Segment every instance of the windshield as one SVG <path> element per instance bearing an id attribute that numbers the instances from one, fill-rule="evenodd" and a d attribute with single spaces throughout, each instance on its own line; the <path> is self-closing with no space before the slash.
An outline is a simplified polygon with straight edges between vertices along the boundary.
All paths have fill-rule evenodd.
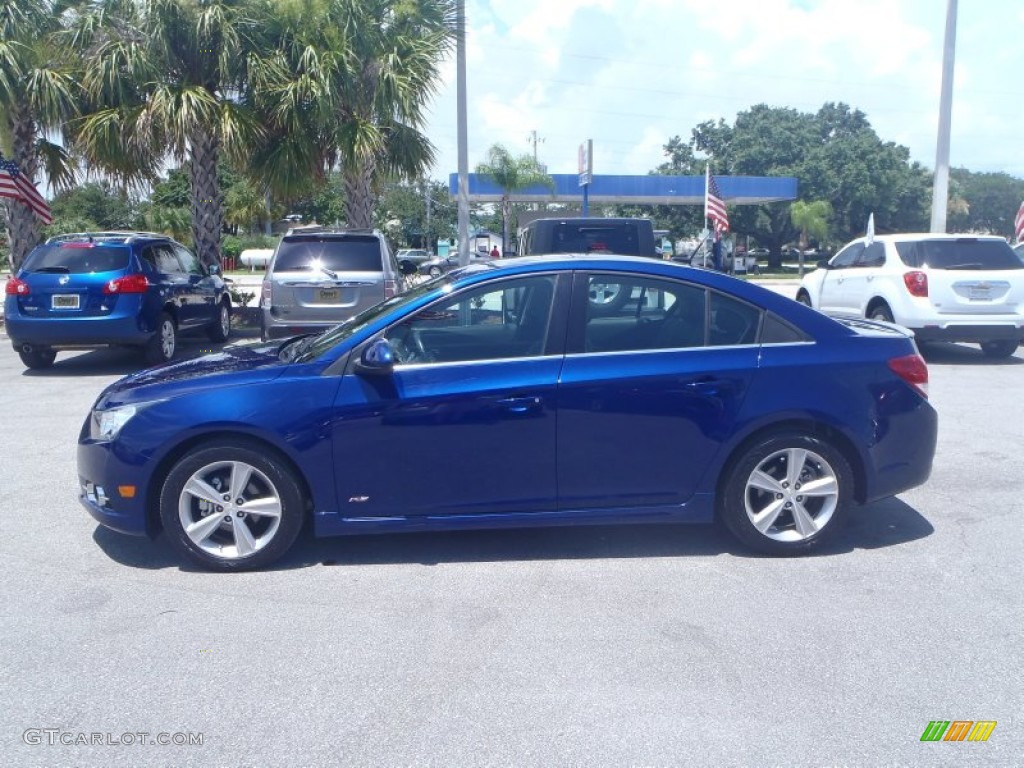
<path id="1" fill-rule="evenodd" d="M 913 242 L 896 242 L 896 248 L 902 262 L 909 267 L 918 268 L 925 266 L 935 269 L 1007 270 L 1024 268 L 1024 264 L 1005 241 L 993 240 L 981 240 L 973 238 L 959 238 L 955 240 L 928 240 Z"/>
<path id="2" fill-rule="evenodd" d="M 84 274 L 122 270 L 128 266 L 129 249 L 125 247 L 94 246 L 83 243 L 67 244 L 42 245 L 33 250 L 23 265 L 23 272 L 49 272 L 65 274 Z"/>
<path id="3" fill-rule="evenodd" d="M 272 268 L 276 271 L 315 271 L 323 269 L 342 272 L 383 272 L 380 242 L 377 237 L 370 235 L 303 235 L 287 237 L 281 242 Z"/>
<path id="4" fill-rule="evenodd" d="M 303 346 L 294 353 L 294 359 L 302 362 L 314 359 L 375 322 L 383 316 L 395 311 L 429 293 L 452 282 L 456 273 L 453 272 L 417 285 L 408 291 L 371 307 L 319 335 L 311 337 L 308 341 L 299 342 Z"/>

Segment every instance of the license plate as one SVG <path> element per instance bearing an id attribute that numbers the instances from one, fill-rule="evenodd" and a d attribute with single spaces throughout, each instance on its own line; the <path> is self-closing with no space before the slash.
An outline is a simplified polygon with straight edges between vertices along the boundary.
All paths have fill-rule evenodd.
<path id="1" fill-rule="evenodd" d="M 80 297 L 76 294 L 67 295 L 63 294 L 57 294 L 52 296 L 52 301 L 51 305 L 53 309 L 79 309 L 80 305 Z"/>
<path id="2" fill-rule="evenodd" d="M 974 300 L 988 300 L 991 296 L 991 288 L 987 286 L 978 287 L 972 285 L 969 289 L 969 299 Z"/>
<path id="3" fill-rule="evenodd" d="M 340 291 L 337 289 L 319 289 L 317 296 L 317 301 L 320 303 L 336 303 L 340 296 Z"/>

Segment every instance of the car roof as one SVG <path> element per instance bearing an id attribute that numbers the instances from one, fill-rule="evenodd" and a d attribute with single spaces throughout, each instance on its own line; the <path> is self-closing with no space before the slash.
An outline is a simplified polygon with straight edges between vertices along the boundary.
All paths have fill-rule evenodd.
<path id="1" fill-rule="evenodd" d="M 995 235 L 988 235 L 965 233 L 890 233 L 892 234 L 875 235 L 873 240 L 884 242 L 901 242 L 931 240 L 947 240 L 951 241 L 962 240 L 995 240 L 1005 242 L 1005 238 Z M 850 242 L 858 242 L 867 240 L 865 235 Z"/>
<path id="2" fill-rule="evenodd" d="M 138 231 L 102 231 L 100 232 L 88 232 L 66 233 L 50 237 L 46 241 L 47 245 L 75 242 L 102 242 L 107 245 L 129 244 L 141 240 L 151 241 L 156 240 L 173 242 L 172 238 L 164 234 Z"/>

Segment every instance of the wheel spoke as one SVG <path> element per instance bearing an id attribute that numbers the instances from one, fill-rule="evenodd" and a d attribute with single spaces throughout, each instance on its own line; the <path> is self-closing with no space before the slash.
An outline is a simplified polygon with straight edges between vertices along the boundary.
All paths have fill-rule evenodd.
<path id="1" fill-rule="evenodd" d="M 783 508 L 783 501 L 773 499 L 771 503 L 758 512 L 751 516 L 751 520 L 755 527 L 762 533 L 766 533 L 774 524 Z"/>
<path id="2" fill-rule="evenodd" d="M 805 464 L 807 459 L 807 450 L 798 448 L 794 448 L 787 451 L 787 460 L 788 464 L 787 473 L 787 480 L 791 487 L 798 483 Z"/>
<path id="3" fill-rule="evenodd" d="M 770 475 L 759 469 L 751 475 L 748 483 L 750 487 L 769 492 L 774 494 L 782 491 L 782 487 L 780 482 Z"/>
<path id="4" fill-rule="evenodd" d="M 200 544 L 208 538 L 218 527 L 222 521 L 222 515 L 214 513 L 197 521 L 186 527 L 186 533 L 195 543 Z"/>
<path id="5" fill-rule="evenodd" d="M 825 477 L 817 478 L 802 485 L 800 491 L 803 495 L 816 497 L 823 496 L 835 496 L 838 492 L 838 485 L 835 477 L 830 475 Z"/>
<path id="6" fill-rule="evenodd" d="M 231 466 L 230 494 L 232 501 L 244 497 L 244 491 L 250 480 L 254 468 L 247 464 L 240 462 L 233 462 Z"/>
<path id="7" fill-rule="evenodd" d="M 234 536 L 238 556 L 242 557 L 250 555 L 255 552 L 257 547 L 255 539 L 244 518 L 234 517 L 232 520 L 232 529 Z"/>
<path id="8" fill-rule="evenodd" d="M 239 507 L 239 509 L 249 514 L 266 517 L 280 518 L 281 514 L 281 505 L 280 500 L 276 497 L 265 497 L 263 498 L 249 500 Z"/>
<path id="9" fill-rule="evenodd" d="M 197 476 L 193 476 L 189 480 L 182 491 L 202 500 L 217 504 L 221 498 L 221 493 Z"/>
<path id="10" fill-rule="evenodd" d="M 805 538 L 817 532 L 818 526 L 803 504 L 799 503 L 794 503 L 792 510 L 794 522 L 797 530 L 801 537 Z"/>

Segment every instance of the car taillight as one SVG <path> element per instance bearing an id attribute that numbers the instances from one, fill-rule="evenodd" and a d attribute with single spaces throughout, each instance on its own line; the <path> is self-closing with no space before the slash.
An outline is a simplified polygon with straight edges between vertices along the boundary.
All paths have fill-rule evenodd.
<path id="1" fill-rule="evenodd" d="M 913 354 L 891 359 L 888 362 L 889 368 L 926 398 L 928 397 L 928 384 L 929 378 L 927 366 L 920 354 Z"/>
<path id="2" fill-rule="evenodd" d="M 390 298 L 395 296 L 397 292 L 397 281 L 393 280 L 384 280 L 384 292 L 385 298 Z"/>
<path id="3" fill-rule="evenodd" d="M 912 271 L 904 273 L 903 277 L 907 290 L 912 296 L 926 298 L 928 297 L 928 281 L 926 273 L 919 271 Z"/>
<path id="4" fill-rule="evenodd" d="M 5 295 L 25 296 L 30 294 L 31 292 L 29 285 L 24 281 L 14 277 L 12 277 L 7 280 L 5 287 Z"/>
<path id="5" fill-rule="evenodd" d="M 261 303 L 265 308 L 269 308 L 272 304 L 271 300 L 272 296 L 272 285 L 270 281 L 265 281 L 262 283 L 261 296 Z"/>
<path id="6" fill-rule="evenodd" d="M 143 274 L 132 274 L 108 282 L 103 289 L 104 294 L 134 294 L 145 293 L 149 287 L 148 279 Z"/>

